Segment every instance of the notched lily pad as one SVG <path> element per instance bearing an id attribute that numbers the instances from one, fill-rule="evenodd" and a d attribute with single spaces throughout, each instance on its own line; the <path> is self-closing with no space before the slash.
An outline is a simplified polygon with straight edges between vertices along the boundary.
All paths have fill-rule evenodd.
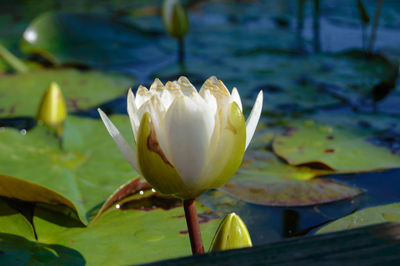
<path id="1" fill-rule="evenodd" d="M 389 149 L 375 145 L 368 140 L 366 132 L 346 127 L 333 126 L 321 124 L 317 124 L 311 120 L 292 123 L 290 128 L 276 137 L 273 143 L 273 148 L 275 153 L 292 165 L 300 165 L 318 163 L 340 172 L 354 172 L 369 171 L 399 167 L 400 165 L 400 156 L 392 153 Z"/>
<path id="2" fill-rule="evenodd" d="M 56 82 L 60 85 L 67 104 L 68 112 L 94 107 L 106 101 L 122 95 L 127 89 L 135 84 L 135 79 L 129 76 L 121 74 L 100 72 L 101 71 L 87 71 L 83 72 L 72 69 L 60 69 L 56 70 L 37 70 L 22 74 L 7 75 L 0 78 L 0 117 L 32 116 L 36 116 L 42 96 L 51 82 Z"/>

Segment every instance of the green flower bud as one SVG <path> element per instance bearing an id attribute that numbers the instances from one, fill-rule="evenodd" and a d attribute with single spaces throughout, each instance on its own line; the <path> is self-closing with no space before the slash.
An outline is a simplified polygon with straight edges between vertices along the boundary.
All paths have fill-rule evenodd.
<path id="1" fill-rule="evenodd" d="M 233 249 L 248 247 L 252 247 L 252 244 L 250 236 L 246 226 L 240 217 L 234 213 L 229 213 L 223 220 L 218 228 L 210 247 L 210 251 L 217 251 Z"/>
<path id="2" fill-rule="evenodd" d="M 164 26 L 168 34 L 175 38 L 180 39 L 185 36 L 189 29 L 190 25 L 187 13 L 183 6 L 179 2 L 178 0 L 165 0 L 162 7 L 162 18 Z"/>
<path id="3" fill-rule="evenodd" d="M 48 88 L 43 96 L 39 109 L 37 116 L 37 120 L 42 122 L 49 127 L 54 129 L 59 137 L 63 134 L 64 126 L 64 122 L 66 118 L 67 114 L 67 110 L 64 98 L 60 88 L 55 82 L 52 82 Z"/>

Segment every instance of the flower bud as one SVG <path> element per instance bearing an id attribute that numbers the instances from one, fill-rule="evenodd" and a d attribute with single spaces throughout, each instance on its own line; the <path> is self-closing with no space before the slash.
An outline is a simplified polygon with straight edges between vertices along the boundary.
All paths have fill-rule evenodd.
<path id="1" fill-rule="evenodd" d="M 168 34 L 175 38 L 180 39 L 185 36 L 189 29 L 189 21 L 187 13 L 183 6 L 179 2 L 178 0 L 165 0 L 163 4 L 162 11 L 162 18 L 164 26 Z"/>
<path id="2" fill-rule="evenodd" d="M 65 101 L 62 93 L 60 88 L 56 82 L 52 82 L 44 94 L 41 102 L 37 116 L 37 120 L 42 122 L 49 127 L 55 130 L 58 136 L 62 135 L 64 128 L 64 122 L 67 115 L 67 111 Z"/>
<path id="3" fill-rule="evenodd" d="M 210 247 L 210 251 L 217 251 L 249 247 L 253 246 L 251 240 L 249 233 L 245 224 L 239 216 L 234 213 L 229 213 L 223 220 L 218 228 Z"/>

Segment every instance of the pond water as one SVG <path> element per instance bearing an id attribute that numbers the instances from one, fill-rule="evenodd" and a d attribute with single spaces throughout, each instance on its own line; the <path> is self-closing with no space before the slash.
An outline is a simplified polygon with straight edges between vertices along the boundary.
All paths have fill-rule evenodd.
<path id="1" fill-rule="evenodd" d="M 396 156 L 400 154 L 399 114 L 400 90 L 396 84 L 400 57 L 400 1 L 384 1 L 380 14 L 375 40 L 368 54 L 375 15 L 380 1 L 363 1 L 370 20 L 365 30 L 367 36 L 363 46 L 363 31 L 357 1 L 334 0 L 320 1 L 319 9 L 315 6 L 319 1 L 266 1 L 184 1 L 190 13 L 191 30 L 185 40 L 186 58 L 184 66 L 177 62 L 176 41 L 164 33 L 157 8 L 161 1 L 82 1 L 86 4 L 70 4 L 65 1 L 48 1 L 33 4 L 29 1 L 16 1 L 12 3 L 0 3 L 0 24 L 13 25 L 6 29 L 0 29 L 0 40 L 12 51 L 23 58 L 41 62 L 50 67 L 73 66 L 85 70 L 95 68 L 129 74 L 136 78 L 135 90 L 140 83 L 148 87 L 156 76 L 163 81 L 172 80 L 185 74 L 198 89 L 209 76 L 215 75 L 225 83 L 228 88 L 237 87 L 243 98 L 244 111 L 247 115 L 257 93 L 261 87 L 265 93 L 262 125 L 256 136 L 257 142 L 249 149 L 270 154 L 276 151 L 271 134 L 281 134 L 283 130 L 292 127 L 292 120 L 306 123 L 309 119 L 344 129 L 350 124 L 360 136 L 377 147 L 384 147 Z M 313 234 L 323 225 L 367 207 L 376 206 L 400 201 L 399 165 L 388 170 L 370 169 L 365 172 L 361 170 L 339 170 L 330 172 L 322 176 L 363 191 L 359 196 L 328 202 L 296 206 L 287 198 L 288 206 L 266 206 L 238 200 L 234 195 L 215 190 L 206 192 L 199 200 L 220 215 L 233 211 L 240 215 L 248 227 L 254 244 L 270 243 L 286 238 Z M 45 11 L 60 11 L 69 12 L 89 12 L 93 17 L 89 18 L 81 14 L 58 18 L 63 31 L 62 36 L 63 43 L 56 41 L 54 47 L 40 44 L 26 44 L 25 53 L 19 52 L 19 39 L 31 20 Z M 32 117 L 6 117 L 2 115 L 0 119 L 0 128 L 5 126 L 31 130 L 35 123 Z M 122 96 L 101 103 L 100 107 L 108 113 L 126 114 L 126 97 Z M 97 107 L 76 111 L 72 114 L 82 117 L 98 118 Z M 54 36 L 47 36 L 40 26 L 36 30 L 40 37 L 50 41 Z M 321 167 L 306 163 L 299 163 L 317 172 Z M 283 163 L 289 159 L 280 153 L 276 159 Z M 304 3 L 302 21 L 299 17 L 301 3 Z M 136 35 L 132 35 L 120 24 L 134 30 Z M 81 27 L 78 33 L 72 31 L 73 27 Z M 366 158 L 374 163 L 374 154 Z M 242 173 L 234 180 L 242 180 Z M 265 174 L 271 174 L 265 165 Z M 89 38 L 84 39 L 85 31 Z"/>

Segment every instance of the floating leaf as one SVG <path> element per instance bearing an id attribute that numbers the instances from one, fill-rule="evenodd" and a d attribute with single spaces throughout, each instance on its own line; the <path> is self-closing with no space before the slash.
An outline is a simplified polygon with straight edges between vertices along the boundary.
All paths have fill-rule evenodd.
<path id="1" fill-rule="evenodd" d="M 1 249 L 3 238 L 1 233 L 6 233 L 20 236 L 25 238 L 29 240 L 34 240 L 35 236 L 34 231 L 32 225 L 20 212 L 13 208 L 8 204 L 6 200 L 0 198 L 0 251 Z"/>
<path id="2" fill-rule="evenodd" d="M 43 256 L 42 263 L 67 264 L 80 265 L 85 264 L 92 265 L 109 264 L 122 265 L 143 263 L 158 260 L 190 255 L 191 251 L 187 227 L 181 201 L 177 199 L 173 199 L 179 204 L 174 203 L 167 208 L 162 208 L 159 203 L 168 203 L 169 199 L 158 195 L 160 202 L 158 203 L 152 202 L 153 207 L 149 209 L 141 208 L 140 204 L 146 205 L 150 198 L 158 193 L 153 193 L 149 196 L 137 197 L 133 199 L 126 199 L 111 208 L 87 227 L 83 227 L 79 222 L 66 215 L 52 211 L 51 206 L 39 204 L 34 208 L 33 223 L 37 237 L 35 242 L 33 232 L 29 235 L 19 234 L 19 237 L 10 225 L 16 221 L 15 216 L 25 219 L 22 215 L 15 211 L 11 212 L 0 203 L 0 212 L 3 214 L 7 212 L 8 223 L 4 223 L 4 216 L 0 216 L 0 234 L 1 262 L 9 261 L 13 262 L 18 260 L 23 262 L 40 260 L 39 255 Z M 220 221 L 221 220 L 203 205 L 196 203 L 202 236 L 206 249 L 209 246 Z M 139 205 L 131 204 L 138 201 Z"/>
<path id="3" fill-rule="evenodd" d="M 58 141 L 52 133 L 43 127 L 37 127 L 23 135 L 19 131 L 6 128 L 0 131 L 0 148 L 2 152 L 0 156 L 1 163 L 0 168 L 0 187 L 13 186 L 12 192 L 0 189 L 4 196 L 9 196 L 19 198 L 23 200 L 45 202 L 52 204 L 58 204 L 62 203 L 77 210 L 79 215 L 83 222 L 87 222 L 93 211 L 99 209 L 102 203 L 119 187 L 137 175 L 119 152 L 100 120 L 81 118 L 70 116 L 66 121 L 63 146 L 64 150 L 60 150 Z M 116 116 L 112 119 L 126 136 L 132 135 L 129 123 L 129 118 L 125 116 Z"/>
<path id="4" fill-rule="evenodd" d="M 400 167 L 400 156 L 394 154 L 387 148 L 377 146 L 368 141 L 366 132 L 352 128 L 326 125 L 315 123 L 312 119 L 304 122 L 295 122 L 291 123 L 291 127 L 276 137 L 273 143 L 274 152 L 279 156 L 283 158 L 291 165 L 297 165 L 317 163 L 325 165 L 335 170 L 343 172 L 350 172 L 371 171 L 381 169 Z"/>
<path id="5" fill-rule="evenodd" d="M 334 181 L 324 178 L 318 178 L 308 181 L 289 181 L 283 182 L 272 178 L 266 177 L 270 183 L 266 181 L 261 182 L 242 180 L 244 181 L 232 181 L 223 187 L 223 190 L 243 201 L 261 205 L 274 206 L 305 206 L 314 205 L 352 198 L 362 193 L 362 191 Z"/>
<path id="6" fill-rule="evenodd" d="M 135 64 L 146 61 L 159 59 L 160 56 L 164 55 L 155 44 L 156 34 L 146 33 L 132 25 L 127 25 L 107 16 L 96 14 L 75 14 L 48 12 L 41 15 L 34 19 L 25 31 L 23 35 L 23 39 L 21 46 L 22 52 L 39 54 L 51 61 L 57 64 L 64 64 L 68 63 L 94 66 L 126 63 Z"/>
<path id="7" fill-rule="evenodd" d="M 71 69 L 62 69 L 58 70 L 38 70 L 22 74 L 9 75 L 0 77 L 0 93 L 2 96 L 0 99 L 0 117 L 32 116 L 36 115 L 39 107 L 41 98 L 51 82 L 56 82 L 61 88 L 67 103 L 67 107 L 70 112 L 96 106 L 106 101 L 121 95 L 130 87 L 134 85 L 135 80 L 129 76 L 120 74 L 99 72 L 100 71 L 87 71 L 83 72 Z"/>
<path id="8" fill-rule="evenodd" d="M 271 153 L 264 151 L 253 152 L 247 152 L 244 163 L 232 180 L 220 189 L 239 199 L 248 202 L 256 204 L 272 206 L 303 206 L 312 205 L 330 202 L 354 197 L 362 192 L 361 190 L 333 181 L 327 178 L 313 178 L 320 174 L 328 173 L 330 171 L 314 169 L 307 167 L 293 167 L 282 162 Z M 253 157 L 253 161 L 248 158 Z"/>
<path id="9" fill-rule="evenodd" d="M 382 206 L 372 207 L 358 211 L 354 213 L 339 219 L 323 227 L 317 231 L 317 234 L 321 233 L 325 233 L 355 228 L 375 224 L 389 222 L 400 222 L 400 203 L 392 203 L 394 204 L 380 205 Z"/>

